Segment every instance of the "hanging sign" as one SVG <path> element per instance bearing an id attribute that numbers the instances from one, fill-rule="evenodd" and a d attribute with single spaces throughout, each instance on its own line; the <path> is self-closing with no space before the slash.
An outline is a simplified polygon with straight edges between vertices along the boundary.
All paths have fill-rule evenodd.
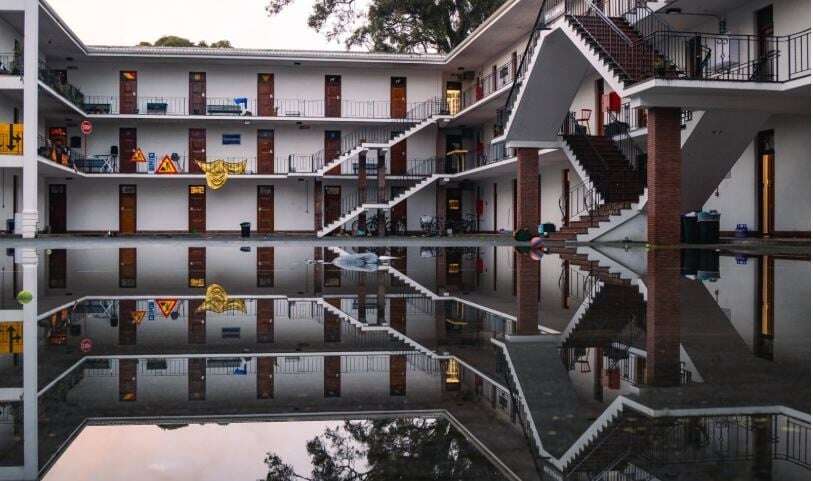
<path id="1" fill-rule="evenodd" d="M 159 309 L 165 318 L 169 317 L 175 309 L 178 301 L 175 299 L 156 299 L 156 303 Z"/>
<path id="2" fill-rule="evenodd" d="M 142 310 L 137 310 L 139 311 L 133 311 L 131 315 L 132 323 L 137 326 L 141 324 L 146 314 L 146 312 Z"/>
<path id="3" fill-rule="evenodd" d="M 148 153 L 148 158 L 147 165 L 148 173 L 153 174 L 155 173 L 156 167 L 156 155 L 153 151 Z"/>
<path id="4" fill-rule="evenodd" d="M 80 349 L 82 353 L 87 353 L 91 351 L 93 347 L 93 343 L 91 339 L 89 338 L 83 338 L 80 342 Z"/>
<path id="5" fill-rule="evenodd" d="M 88 120 L 83 120 L 80 125 L 81 133 L 86 136 L 91 134 L 93 130 L 92 123 Z"/>
<path id="6" fill-rule="evenodd" d="M 139 148 L 136 148 L 131 159 L 132 162 L 137 162 L 139 163 L 146 162 L 146 158 L 143 151 Z"/>
<path id="7" fill-rule="evenodd" d="M 165 155 L 160 162 L 156 170 L 156 174 L 177 174 L 178 170 L 175 164 L 172 160 L 170 155 Z"/>
<path id="8" fill-rule="evenodd" d="M 147 303 L 147 318 L 150 322 L 155 320 L 155 302 L 151 300 L 150 299 Z"/>

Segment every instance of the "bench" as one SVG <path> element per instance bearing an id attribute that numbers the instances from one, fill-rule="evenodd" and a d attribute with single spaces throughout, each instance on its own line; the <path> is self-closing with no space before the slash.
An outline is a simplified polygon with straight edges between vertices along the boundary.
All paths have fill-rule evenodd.
<path id="1" fill-rule="evenodd" d="M 207 115 L 242 115 L 242 108 L 238 105 L 213 105 L 209 104 L 211 105 L 207 105 Z"/>
<path id="2" fill-rule="evenodd" d="M 85 112 L 89 114 L 110 114 L 111 110 L 111 105 L 108 103 L 85 103 L 84 108 Z"/>

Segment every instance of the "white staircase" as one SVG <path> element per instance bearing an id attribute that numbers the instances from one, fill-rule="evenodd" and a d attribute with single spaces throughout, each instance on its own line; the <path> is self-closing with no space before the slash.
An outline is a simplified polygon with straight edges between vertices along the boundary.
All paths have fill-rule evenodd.
<path id="1" fill-rule="evenodd" d="M 317 232 L 317 236 L 321 238 L 356 218 L 364 211 L 370 209 L 383 209 L 387 210 L 391 209 L 404 200 L 431 184 L 436 180 L 446 176 L 438 174 L 433 174 L 417 183 L 397 196 L 393 199 L 386 203 L 364 203 L 351 210 Z"/>

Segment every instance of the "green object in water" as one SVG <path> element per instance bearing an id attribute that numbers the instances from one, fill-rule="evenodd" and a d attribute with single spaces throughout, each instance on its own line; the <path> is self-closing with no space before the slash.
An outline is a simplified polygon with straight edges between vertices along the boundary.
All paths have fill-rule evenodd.
<path id="1" fill-rule="evenodd" d="M 532 236 L 530 232 L 526 229 L 520 229 L 515 233 L 514 237 L 516 241 L 525 242 L 530 241 Z"/>
<path id="2" fill-rule="evenodd" d="M 19 292 L 16 298 L 19 303 L 23 304 L 27 304 L 33 300 L 33 296 L 32 293 L 26 290 L 24 290 Z"/>

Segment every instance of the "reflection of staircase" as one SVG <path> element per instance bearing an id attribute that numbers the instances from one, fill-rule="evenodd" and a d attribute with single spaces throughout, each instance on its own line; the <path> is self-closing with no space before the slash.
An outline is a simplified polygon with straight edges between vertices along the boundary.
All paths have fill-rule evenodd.
<path id="1" fill-rule="evenodd" d="M 363 203 L 342 214 L 339 218 L 327 225 L 317 232 L 317 237 L 323 237 L 338 228 L 357 218 L 364 210 L 381 209 L 387 210 L 391 209 L 401 202 L 418 192 L 443 176 L 438 174 L 433 174 L 421 180 L 408 189 L 398 194 L 386 203 L 368 202 Z"/>
<path id="2" fill-rule="evenodd" d="M 590 228 L 600 227 L 602 223 L 610 222 L 612 217 L 621 215 L 622 211 L 630 209 L 640 201 L 645 189 L 646 175 L 644 170 L 633 165 L 610 137 L 604 136 L 576 135 L 563 135 L 564 151 L 571 161 L 586 179 L 585 184 L 577 187 L 568 195 L 576 205 L 570 205 L 568 212 L 564 213 L 571 222 L 550 236 L 550 240 L 576 240 L 579 235 L 586 234 Z"/>
<path id="3" fill-rule="evenodd" d="M 621 337 L 626 328 L 630 325 L 630 330 L 637 331 L 636 327 L 642 328 L 646 317 L 646 307 L 643 297 L 635 287 L 615 284 L 605 284 L 602 288 L 598 289 L 591 303 L 583 312 L 563 341 L 564 347 L 608 347 Z"/>

